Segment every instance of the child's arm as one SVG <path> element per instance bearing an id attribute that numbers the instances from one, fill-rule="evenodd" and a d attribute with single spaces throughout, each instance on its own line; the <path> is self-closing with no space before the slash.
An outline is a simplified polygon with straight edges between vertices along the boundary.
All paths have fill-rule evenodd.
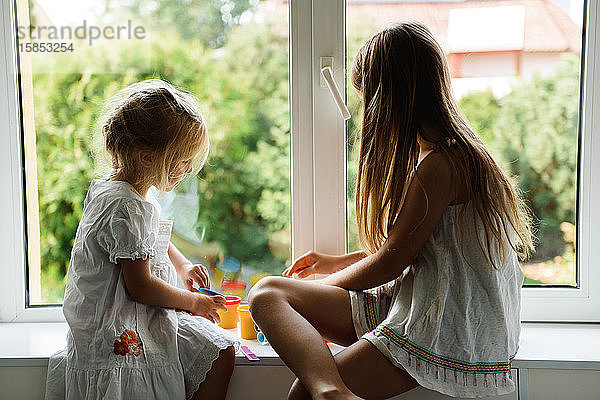
<path id="1" fill-rule="evenodd" d="M 297 273 L 298 278 L 304 278 L 313 274 L 330 274 L 345 268 L 366 257 L 367 253 L 363 251 L 358 251 L 340 256 L 323 254 L 314 251 L 310 251 L 296 260 L 293 264 L 283 272 L 282 276 L 291 276 L 296 273 Z"/>
<path id="2" fill-rule="evenodd" d="M 194 265 L 171 243 L 169 243 L 168 251 L 168 255 L 175 268 L 178 275 L 188 290 L 192 290 L 194 282 L 198 283 L 199 287 L 204 288 L 210 288 L 210 277 L 206 267 L 199 264 Z"/>
<path id="3" fill-rule="evenodd" d="M 449 164 L 445 157 L 437 152 L 426 157 L 420 165 L 409 187 L 400 213 L 387 239 L 379 250 L 374 254 L 364 258 L 352 265 L 321 280 L 322 283 L 354 290 L 362 290 L 375 287 L 388 282 L 400 276 L 405 268 L 412 262 L 431 234 L 449 203 L 453 201 L 455 196 L 453 179 Z"/>
<path id="4" fill-rule="evenodd" d="M 133 260 L 129 259 L 118 259 L 122 267 L 124 280 L 129 296 L 134 300 L 141 303 L 168 308 L 181 309 L 188 311 L 192 314 L 202 316 L 217 323 L 219 319 L 216 309 L 220 309 L 226 312 L 225 299 L 221 296 L 209 296 L 202 294 L 193 292 L 175 287 L 156 277 L 151 274 L 149 259 L 144 260 L 140 259 Z"/>

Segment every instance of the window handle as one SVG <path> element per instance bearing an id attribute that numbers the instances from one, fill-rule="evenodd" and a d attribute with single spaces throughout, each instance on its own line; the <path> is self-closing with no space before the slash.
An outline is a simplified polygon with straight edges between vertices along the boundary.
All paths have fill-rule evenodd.
<path id="1" fill-rule="evenodd" d="M 344 120 L 347 120 L 351 118 L 350 113 L 342 98 L 341 94 L 334 79 L 331 67 L 327 66 L 321 69 L 321 74 L 326 83 L 333 98 Z"/>

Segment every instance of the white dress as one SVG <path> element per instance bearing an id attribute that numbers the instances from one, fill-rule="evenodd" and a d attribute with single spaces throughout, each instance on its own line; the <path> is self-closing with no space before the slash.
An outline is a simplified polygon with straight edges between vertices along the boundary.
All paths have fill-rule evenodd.
<path id="1" fill-rule="evenodd" d="M 176 272 L 167 254 L 172 222 L 160 217 L 160 207 L 150 193 L 145 200 L 127 182 L 95 180 L 91 183 L 85 200 L 83 213 L 76 235 L 67 277 L 63 311 L 69 326 L 66 348 L 52 356 L 49 362 L 46 393 L 46 400 L 61 399 L 189 399 L 202 383 L 221 350 L 231 346 L 238 347 L 238 342 L 217 326 L 206 319 L 170 309 L 146 305 L 132 300 L 127 293 L 119 258 L 138 259 L 151 257 L 151 274 L 173 285 L 177 283 Z"/>
<path id="2" fill-rule="evenodd" d="M 413 264 L 405 270 L 401 277 L 387 284 L 365 291 L 350 291 L 353 322 L 358 337 L 368 340 L 395 365 L 405 370 L 423 387 L 456 397 L 478 397 L 510 393 L 516 388 L 511 373 L 511 362 L 518 350 L 520 327 L 520 291 L 524 276 L 515 253 L 509 247 L 506 260 L 499 270 L 490 268 L 477 242 L 477 236 L 482 234 L 481 225 L 474 223 L 472 206 L 467 203 L 464 210 L 466 216 L 462 234 L 455 226 L 463 205 L 450 206 L 446 209 L 436 227 Z"/>

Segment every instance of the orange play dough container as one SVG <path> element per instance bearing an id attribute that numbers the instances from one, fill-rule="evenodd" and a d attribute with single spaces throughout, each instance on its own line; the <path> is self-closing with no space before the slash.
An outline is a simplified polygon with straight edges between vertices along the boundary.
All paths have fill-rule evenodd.
<path id="1" fill-rule="evenodd" d="M 238 319 L 238 313 L 237 308 L 241 301 L 241 298 L 237 296 L 225 296 L 226 301 L 227 313 L 220 310 L 216 310 L 219 316 L 221 321 L 218 325 L 225 329 L 232 329 L 237 327 Z"/>
<path id="2" fill-rule="evenodd" d="M 239 305 L 238 310 L 240 322 L 240 335 L 242 339 L 247 339 L 252 340 L 257 338 L 257 332 L 255 328 L 255 324 L 252 318 L 251 314 L 249 310 L 249 306 L 245 304 L 246 305 Z"/>

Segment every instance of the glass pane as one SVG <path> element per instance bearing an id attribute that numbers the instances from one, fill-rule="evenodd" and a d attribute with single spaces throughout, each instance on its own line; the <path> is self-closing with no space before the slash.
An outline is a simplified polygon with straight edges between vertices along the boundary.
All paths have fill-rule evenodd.
<path id="1" fill-rule="evenodd" d="M 472 1 L 421 2 L 393 1 L 359 1 L 347 0 L 347 64 L 349 73 L 355 55 L 362 43 L 378 30 L 395 22 L 411 20 L 425 23 L 446 51 L 452 74 L 453 91 L 462 111 L 500 164 L 515 178 L 536 218 L 537 243 L 534 256 L 522 264 L 526 276 L 524 285 L 577 285 L 575 254 L 575 218 L 576 214 L 580 60 L 584 1 Z M 360 133 L 360 118 L 352 118 L 347 125 L 348 169 L 348 250 L 360 249 L 357 235 L 354 196 L 359 144 L 354 141 Z M 348 102 L 352 115 L 359 116 L 361 108 L 358 97 L 348 78 Z"/>
<path id="2" fill-rule="evenodd" d="M 214 289 L 245 296 L 251 285 L 263 275 L 281 272 L 291 256 L 290 185 L 290 146 L 288 52 L 288 3 L 276 0 L 154 1 L 89 0 L 76 2 L 65 0 L 19 0 L 19 38 L 25 134 L 36 147 L 26 146 L 29 238 L 28 305 L 62 304 L 71 249 L 90 179 L 102 176 L 101 159 L 92 157 L 99 144 L 92 139 L 92 128 L 105 100 L 126 85 L 149 78 L 162 78 L 195 94 L 208 125 L 211 147 L 208 162 L 198 176 L 186 179 L 173 192 L 157 196 L 165 216 L 174 220 L 173 242 L 191 261 L 205 264 L 212 273 Z M 31 129 L 27 130 L 27 119 L 32 116 Z"/>

